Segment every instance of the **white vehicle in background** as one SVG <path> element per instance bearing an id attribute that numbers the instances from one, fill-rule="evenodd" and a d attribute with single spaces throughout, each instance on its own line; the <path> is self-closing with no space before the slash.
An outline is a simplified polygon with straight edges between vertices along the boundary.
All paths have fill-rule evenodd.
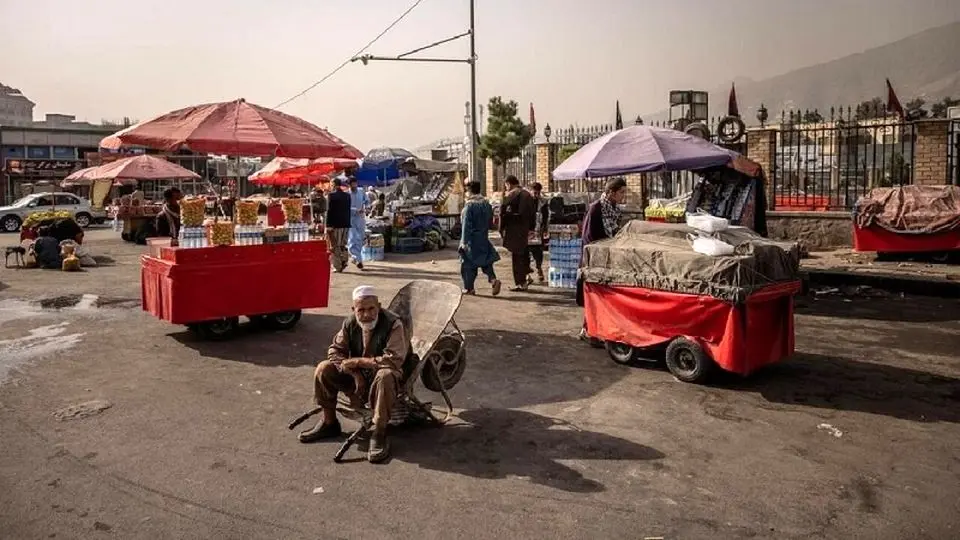
<path id="1" fill-rule="evenodd" d="M 103 223 L 106 219 L 106 213 L 104 209 L 94 209 L 89 201 L 71 193 L 61 192 L 53 193 L 36 193 L 25 196 L 8 206 L 0 207 L 0 229 L 4 232 L 15 232 L 19 230 L 24 220 L 33 213 L 56 210 L 70 212 L 77 224 L 85 228 L 94 223 Z"/>

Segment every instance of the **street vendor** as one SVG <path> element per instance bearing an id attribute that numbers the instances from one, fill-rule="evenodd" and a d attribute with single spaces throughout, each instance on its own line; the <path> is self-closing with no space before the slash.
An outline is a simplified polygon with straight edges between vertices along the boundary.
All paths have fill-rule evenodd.
<path id="1" fill-rule="evenodd" d="M 591 243 L 613 237 L 620 230 L 622 212 L 620 207 L 627 192 L 625 179 L 616 178 L 608 181 L 600 198 L 588 207 L 582 226 L 582 244 L 584 248 Z M 584 306 L 583 277 L 579 274 L 576 286 L 576 299 L 578 306 Z M 579 336 L 581 340 L 589 342 L 592 346 L 600 346 L 598 342 L 590 337 L 584 320 Z"/>
<path id="2" fill-rule="evenodd" d="M 180 209 L 179 202 L 182 198 L 182 192 L 176 187 L 167 188 L 163 193 L 164 203 L 160 213 L 157 215 L 155 228 L 158 236 L 163 237 L 169 237 L 174 240 L 178 240 L 179 230 L 181 225 L 180 216 Z"/>
<path id="3" fill-rule="evenodd" d="M 319 363 L 314 373 L 314 395 L 317 405 L 323 408 L 323 417 L 314 428 L 301 432 L 298 437 L 301 442 L 308 443 L 340 436 L 342 431 L 336 412 L 338 392 L 344 392 L 353 404 L 367 403 L 373 413 L 373 431 L 367 458 L 372 463 L 379 463 L 389 458 L 390 450 L 386 432 L 392 409 L 399 393 L 404 371 L 413 360 L 413 353 L 402 322 L 397 315 L 381 307 L 375 288 L 368 286 L 360 286 L 353 290 L 353 313 L 346 319 L 329 347 L 326 360 Z"/>
<path id="4" fill-rule="evenodd" d="M 363 269 L 362 258 L 362 249 L 365 238 L 366 221 L 365 218 L 369 205 L 367 197 L 364 192 L 358 189 L 358 183 L 356 177 L 352 175 L 348 178 L 349 184 L 349 192 L 351 200 L 351 226 L 348 238 L 348 250 L 350 254 L 352 262 L 356 265 L 358 269 Z"/>

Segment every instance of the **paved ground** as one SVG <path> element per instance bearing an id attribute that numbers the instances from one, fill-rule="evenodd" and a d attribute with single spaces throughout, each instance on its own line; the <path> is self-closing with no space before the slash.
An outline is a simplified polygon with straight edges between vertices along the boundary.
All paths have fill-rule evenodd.
<path id="1" fill-rule="evenodd" d="M 401 433 L 394 439 L 395 459 L 381 467 L 358 461 L 336 465 L 330 460 L 337 444 L 301 445 L 284 426 L 310 402 L 310 373 L 347 308 L 350 289 L 371 282 L 390 295 L 411 277 L 456 279 L 452 255 L 409 257 L 334 279 L 331 308 L 309 314 L 293 333 L 251 333 L 225 344 L 204 343 L 139 311 L 138 248 L 117 242 L 108 231 L 91 232 L 90 247 L 114 262 L 82 274 L 0 270 L 0 529 L 4 538 L 608 538 L 957 538 L 960 521 L 960 303 L 952 301 L 878 294 L 828 295 L 800 300 L 795 358 L 746 380 L 730 377 L 709 388 L 678 383 L 661 368 L 624 368 L 572 339 L 580 314 L 566 295 L 545 292 L 466 299 L 457 317 L 470 341 L 468 373 L 452 393 L 460 412 L 454 426 Z M 29 301 L 74 294 L 97 294 L 103 307 L 44 308 Z"/>
<path id="2" fill-rule="evenodd" d="M 927 280 L 936 280 L 960 282 L 960 264 L 940 264 L 927 257 L 917 256 L 903 256 L 895 257 L 889 254 L 886 259 L 878 256 L 874 253 L 859 253 L 846 248 L 833 250 L 812 252 L 809 257 L 802 261 L 803 268 L 807 270 L 822 270 L 847 272 L 861 274 L 921 278 Z"/>

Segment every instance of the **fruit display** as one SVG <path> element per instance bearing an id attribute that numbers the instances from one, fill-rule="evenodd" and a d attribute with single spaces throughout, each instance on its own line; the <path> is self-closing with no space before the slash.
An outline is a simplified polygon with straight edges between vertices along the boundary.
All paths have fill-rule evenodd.
<path id="1" fill-rule="evenodd" d="M 210 225 L 210 244 L 213 246 L 228 246 L 233 244 L 235 233 L 235 225 L 233 222 L 223 221 L 219 221 Z"/>
<path id="2" fill-rule="evenodd" d="M 180 214 L 182 226 L 187 227 L 198 227 L 203 225 L 205 214 L 206 201 L 202 198 L 188 198 L 180 201 Z"/>
<path id="3" fill-rule="evenodd" d="M 50 211 L 46 211 L 36 212 L 29 215 L 24 220 L 22 224 L 23 228 L 28 229 L 38 225 L 42 222 L 49 220 L 53 221 L 58 219 L 71 218 L 72 216 L 71 212 L 60 210 L 52 210 Z"/>
<path id="4" fill-rule="evenodd" d="M 645 219 L 649 221 L 658 221 L 670 223 L 685 223 L 686 209 L 678 208 L 654 207 L 647 207 L 644 212 Z"/>
<path id="5" fill-rule="evenodd" d="M 283 212 L 287 223 L 299 223 L 303 221 L 303 199 L 295 198 L 283 198 L 281 201 Z"/>
<path id="6" fill-rule="evenodd" d="M 236 208 L 235 212 L 236 216 L 236 224 L 243 226 L 250 226 L 257 225 L 258 221 L 258 216 L 259 202 L 255 201 L 241 200 L 236 202 Z"/>

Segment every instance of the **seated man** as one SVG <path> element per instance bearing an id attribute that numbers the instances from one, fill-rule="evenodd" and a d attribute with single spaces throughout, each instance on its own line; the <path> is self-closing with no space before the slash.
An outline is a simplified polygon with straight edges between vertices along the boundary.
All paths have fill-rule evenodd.
<path id="1" fill-rule="evenodd" d="M 368 402 L 373 412 L 373 431 L 367 459 L 373 463 L 381 462 L 390 457 L 386 431 L 407 363 L 412 361 L 413 354 L 402 323 L 398 316 L 382 308 L 373 287 L 359 286 L 353 292 L 353 315 L 347 317 L 328 350 L 327 358 L 316 367 L 314 378 L 315 401 L 323 408 L 323 418 L 315 427 L 299 434 L 299 441 L 306 443 L 339 436 L 342 429 L 336 415 L 337 394 L 344 391 L 352 402 Z"/>

